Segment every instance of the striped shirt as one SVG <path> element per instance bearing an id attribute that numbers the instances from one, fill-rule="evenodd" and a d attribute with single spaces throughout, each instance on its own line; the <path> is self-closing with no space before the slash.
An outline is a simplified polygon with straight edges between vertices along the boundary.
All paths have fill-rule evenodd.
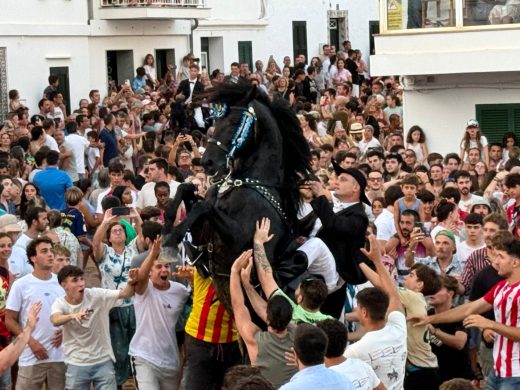
<path id="1" fill-rule="evenodd" d="M 520 323 L 519 303 L 520 297 L 520 282 L 510 285 L 506 279 L 496 284 L 483 298 L 487 302 L 494 307 L 495 318 L 497 322 L 510 327 L 518 327 Z M 516 342 L 497 333 L 493 348 L 494 366 L 496 376 L 502 378 L 520 377 L 520 342 Z"/>
<path id="2" fill-rule="evenodd" d="M 193 307 L 185 327 L 186 333 L 199 340 L 212 343 L 229 343 L 238 340 L 238 334 L 233 319 L 228 313 L 217 297 L 215 289 L 211 278 L 204 278 L 200 276 L 198 272 L 194 272 Z"/>
<path id="3" fill-rule="evenodd" d="M 465 288 L 466 294 L 469 294 L 471 288 L 473 284 L 475 278 L 478 273 L 483 269 L 490 264 L 489 259 L 487 255 L 487 248 L 485 247 L 476 250 L 471 253 L 466 262 L 461 276 L 461 283 Z"/>

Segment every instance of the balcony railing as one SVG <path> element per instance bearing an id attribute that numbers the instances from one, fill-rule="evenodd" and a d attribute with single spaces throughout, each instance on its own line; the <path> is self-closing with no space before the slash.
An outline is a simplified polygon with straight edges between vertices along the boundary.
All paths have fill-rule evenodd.
<path id="1" fill-rule="evenodd" d="M 94 18 L 109 20 L 153 20 L 176 19 L 207 19 L 210 15 L 210 10 L 207 6 L 207 0 L 99 0 L 100 7 L 94 11 Z"/>
<path id="2" fill-rule="evenodd" d="M 101 0 L 101 7 L 198 7 L 205 8 L 206 4 L 206 0 Z"/>

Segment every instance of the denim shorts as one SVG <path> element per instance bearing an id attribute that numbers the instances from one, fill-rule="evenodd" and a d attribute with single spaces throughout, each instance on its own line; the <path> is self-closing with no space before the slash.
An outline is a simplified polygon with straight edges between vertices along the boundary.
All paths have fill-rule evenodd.
<path id="1" fill-rule="evenodd" d="M 109 360 L 104 362 L 87 366 L 79 366 L 68 364 L 67 365 L 65 378 L 66 382 L 65 389 L 84 390 L 90 390 L 92 384 L 94 390 L 117 390 L 114 366 L 113 361 Z"/>

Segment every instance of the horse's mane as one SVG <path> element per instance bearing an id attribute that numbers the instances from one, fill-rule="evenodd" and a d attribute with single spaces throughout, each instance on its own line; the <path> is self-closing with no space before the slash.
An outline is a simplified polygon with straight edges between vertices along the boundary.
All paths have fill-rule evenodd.
<path id="1" fill-rule="evenodd" d="M 278 99 L 270 103 L 270 108 L 278 124 L 282 138 L 282 142 L 284 178 L 286 188 L 286 192 L 284 197 L 284 207 L 291 223 L 297 222 L 297 214 L 300 204 L 299 184 L 302 179 L 308 177 L 311 170 L 311 156 L 309 147 L 303 135 L 299 121 L 287 102 L 283 99 Z"/>
<path id="2" fill-rule="evenodd" d="M 266 106 L 271 112 L 279 127 L 282 140 L 283 166 L 284 174 L 283 193 L 284 208 L 291 222 L 295 222 L 300 200 L 297 184 L 311 172 L 310 162 L 311 158 L 309 147 L 302 133 L 299 122 L 294 112 L 284 99 L 270 100 L 268 96 L 259 89 L 244 81 L 236 84 L 230 83 L 224 83 L 210 91 L 210 99 L 214 102 L 227 104 L 228 106 L 245 105 L 254 100 Z"/>

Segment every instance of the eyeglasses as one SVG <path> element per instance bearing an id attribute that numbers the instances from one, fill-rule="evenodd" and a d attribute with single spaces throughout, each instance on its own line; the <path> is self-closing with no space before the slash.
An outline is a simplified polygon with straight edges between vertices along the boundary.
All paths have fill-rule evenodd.
<path id="1" fill-rule="evenodd" d="M 413 158 L 416 156 L 412 154 L 405 154 L 405 157 L 408 158 L 409 157 Z"/>
<path id="2" fill-rule="evenodd" d="M 370 181 L 379 182 L 383 180 L 383 178 L 381 177 L 368 177 L 369 182 Z"/>

